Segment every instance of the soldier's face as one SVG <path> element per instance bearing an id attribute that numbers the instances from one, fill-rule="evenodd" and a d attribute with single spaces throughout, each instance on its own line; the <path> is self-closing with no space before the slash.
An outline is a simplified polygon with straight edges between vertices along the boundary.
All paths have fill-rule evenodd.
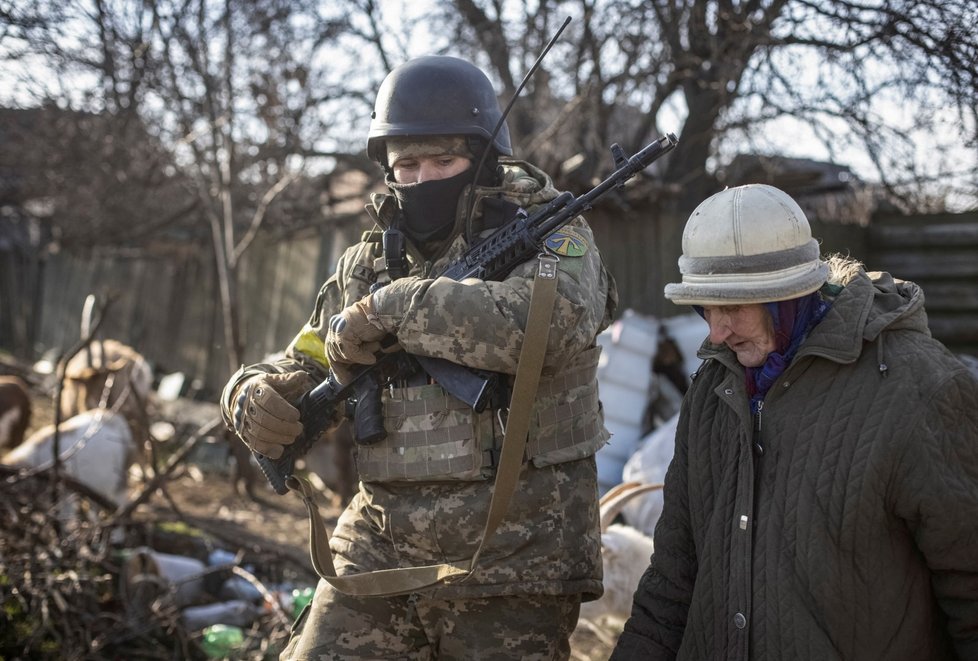
<path id="1" fill-rule="evenodd" d="M 424 183 L 422 182 L 450 178 L 463 172 L 471 166 L 471 159 L 458 155 L 445 153 L 429 155 L 409 156 L 400 158 L 391 165 L 395 181 L 401 184 Z"/>
<path id="2" fill-rule="evenodd" d="M 736 354 L 738 362 L 746 367 L 758 367 L 764 364 L 769 353 L 776 349 L 775 337 L 772 318 L 763 305 L 757 304 L 713 306 L 703 306 L 704 317 L 710 328 L 710 342 L 714 344 L 725 344 Z"/>

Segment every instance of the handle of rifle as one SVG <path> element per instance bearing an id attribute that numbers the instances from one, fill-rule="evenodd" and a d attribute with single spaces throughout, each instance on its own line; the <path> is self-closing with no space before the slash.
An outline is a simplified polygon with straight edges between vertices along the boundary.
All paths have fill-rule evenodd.
<path id="1" fill-rule="evenodd" d="M 293 443 L 284 447 L 282 455 L 277 459 L 273 459 L 263 454 L 253 451 L 258 466 L 275 492 L 280 495 L 288 493 L 287 480 L 294 472 L 296 461 L 310 449 L 315 439 L 319 437 L 331 420 L 336 406 L 351 388 L 338 383 L 331 371 L 325 380 L 301 397 L 296 406 L 299 411 L 303 430 Z"/>
<path id="2" fill-rule="evenodd" d="M 252 452 L 260 469 L 275 492 L 279 495 L 284 495 L 288 493 L 288 488 L 285 481 L 294 473 L 295 458 L 289 451 L 287 447 L 282 456 L 278 460 L 274 460 L 258 452 Z"/>

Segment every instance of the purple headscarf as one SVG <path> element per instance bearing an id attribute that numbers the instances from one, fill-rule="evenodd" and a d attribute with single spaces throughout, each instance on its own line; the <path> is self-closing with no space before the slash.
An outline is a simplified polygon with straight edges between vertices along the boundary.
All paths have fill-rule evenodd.
<path id="1" fill-rule="evenodd" d="M 760 403 L 773 383 L 790 363 L 801 343 L 813 327 L 820 322 L 831 306 L 817 291 L 810 294 L 790 300 L 763 304 L 772 317 L 775 339 L 775 350 L 768 354 L 766 361 L 761 367 L 746 367 L 746 379 L 747 391 L 751 398 L 751 412 L 756 413 Z"/>

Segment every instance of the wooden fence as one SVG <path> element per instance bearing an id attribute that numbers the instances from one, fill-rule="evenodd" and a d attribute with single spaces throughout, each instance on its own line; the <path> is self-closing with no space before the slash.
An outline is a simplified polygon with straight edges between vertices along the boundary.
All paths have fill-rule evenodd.
<path id="1" fill-rule="evenodd" d="M 0 348 L 27 362 L 46 357 L 55 358 L 79 339 L 82 310 L 86 297 L 92 293 L 101 301 L 111 300 L 98 336 L 118 338 L 144 354 L 158 373 L 183 372 L 191 392 L 213 397 L 229 376 L 213 257 L 208 242 L 154 254 L 105 248 L 77 254 L 60 253 L 27 259 L 0 250 L 0 304 Z M 333 270 L 341 247 L 356 239 L 362 229 L 349 224 L 333 233 L 299 236 L 279 243 L 255 242 L 242 261 L 240 289 L 245 362 L 256 362 L 268 353 L 283 349 L 309 316 L 320 285 Z M 4 267 L 13 264 L 31 264 L 30 270 Z"/>
<path id="2" fill-rule="evenodd" d="M 77 340 L 83 302 L 87 294 L 113 292 L 117 297 L 109 311 L 101 335 L 122 340 L 143 353 L 162 372 L 183 371 L 201 396 L 213 397 L 229 376 L 210 246 L 205 243 L 157 256 L 120 251 L 95 251 L 84 254 L 54 254 L 30 259 L 0 250 L 0 348 L 27 360 L 36 360 L 44 351 L 61 352 Z M 841 252 L 862 260 L 869 270 L 886 270 L 901 278 L 914 280 L 924 288 L 932 333 L 956 352 L 978 355 L 978 214 L 875 218 L 870 228 L 813 222 L 813 233 L 822 240 L 822 253 Z M 246 363 L 260 360 L 265 354 L 283 349 L 311 312 L 318 288 L 335 267 L 341 248 L 354 240 L 364 228 L 352 222 L 338 230 L 321 235 L 304 235 L 281 243 L 256 243 L 245 257 L 241 287 Z M 590 214 L 598 245 L 617 282 L 621 298 L 620 313 L 627 309 L 658 316 L 671 316 L 688 311 L 664 300 L 663 285 L 678 278 L 677 260 L 681 249 L 681 223 L 664 222 L 665 216 L 654 213 L 603 212 Z"/>
<path id="3" fill-rule="evenodd" d="M 923 288 L 929 326 L 933 334 L 953 351 L 978 356 L 978 211 L 967 214 L 949 214 L 922 216 L 877 216 L 869 229 L 870 262 L 866 266 L 891 272 L 895 277 L 913 281 Z"/>

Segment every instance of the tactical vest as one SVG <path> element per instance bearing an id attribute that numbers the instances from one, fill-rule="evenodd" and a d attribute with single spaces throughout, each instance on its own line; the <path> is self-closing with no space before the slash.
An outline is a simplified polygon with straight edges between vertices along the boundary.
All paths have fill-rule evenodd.
<path id="1" fill-rule="evenodd" d="M 438 384 L 414 386 L 385 388 L 381 397 L 387 438 L 375 444 L 357 446 L 355 459 L 360 477 L 364 482 L 475 481 L 493 479 L 506 423 L 506 410 L 488 410 L 477 414 L 465 403 L 451 396 Z M 538 389 L 527 441 L 526 459 L 539 467 L 576 460 L 592 455 L 609 440 L 599 402 L 596 375 L 601 347 L 593 346 L 577 356 L 556 374 L 544 372 Z M 383 269 L 383 258 L 375 251 L 364 251 L 359 265 L 353 267 L 353 273 L 371 271 L 370 281 L 382 283 L 390 281 Z M 364 235 L 366 242 L 375 242 L 378 236 Z"/>
<path id="2" fill-rule="evenodd" d="M 493 478 L 506 420 L 506 410 L 476 413 L 466 404 L 450 395 L 438 384 L 386 389 L 382 401 L 387 438 L 377 444 L 357 447 L 356 464 L 363 482 L 487 480 Z M 600 348 L 596 346 L 581 353 L 557 375 L 543 378 L 538 389 L 527 444 L 526 459 L 539 467 L 576 460 L 592 455 L 609 440 L 598 400 L 596 373 Z"/>

